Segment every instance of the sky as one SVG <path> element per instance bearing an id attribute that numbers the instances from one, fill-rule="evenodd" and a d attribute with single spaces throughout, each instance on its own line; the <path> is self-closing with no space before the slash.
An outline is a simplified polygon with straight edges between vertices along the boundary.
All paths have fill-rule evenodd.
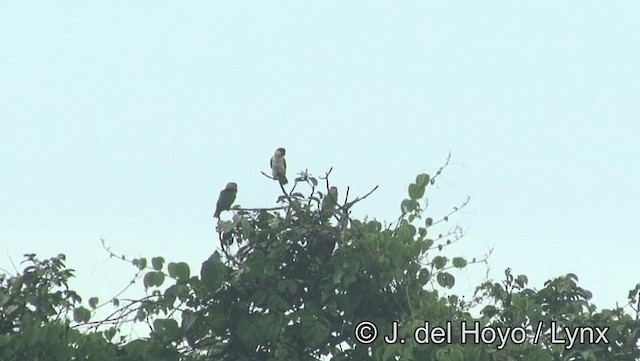
<path id="1" fill-rule="evenodd" d="M 331 183 L 360 196 L 379 184 L 379 189 L 359 205 L 354 214 L 389 222 L 397 218 L 408 187 L 418 173 L 435 173 L 451 151 L 452 160 L 437 184 L 428 189 L 428 216 L 438 219 L 470 196 L 472 201 L 443 227 L 460 225 L 466 236 L 441 254 L 479 259 L 493 249 L 487 265 L 474 265 L 456 273 L 456 292 L 469 294 L 487 275 L 499 281 L 507 267 L 530 278 L 530 286 L 540 289 L 546 280 L 571 272 L 579 276 L 579 285 L 591 291 L 599 309 L 624 304 L 628 291 L 640 282 L 637 270 L 640 167 L 640 3 L 636 1 L 582 1 L 315 2 L 285 1 L 194 1 L 178 5 L 165 1 L 113 2 L 3 2 L 0 12 L 0 268 L 11 272 L 26 252 L 45 258 L 64 253 L 77 278 L 72 283 L 86 299 L 96 295 L 105 300 L 126 286 L 135 269 L 109 256 L 100 244 L 100 238 L 116 253 L 132 257 L 164 256 L 169 261 L 186 261 L 196 274 L 202 262 L 219 246 L 211 212 L 224 184 L 235 180 L 239 188 L 236 204 L 250 208 L 274 206 L 280 189 L 262 174 L 275 148 L 286 147 L 289 176 L 304 169 L 321 176 L 332 166 Z"/>

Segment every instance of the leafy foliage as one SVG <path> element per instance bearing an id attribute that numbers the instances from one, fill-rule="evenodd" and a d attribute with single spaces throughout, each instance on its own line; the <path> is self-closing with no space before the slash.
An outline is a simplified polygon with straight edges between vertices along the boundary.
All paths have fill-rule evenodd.
<path id="1" fill-rule="evenodd" d="M 527 289 L 527 276 L 515 276 L 507 269 L 503 283 L 487 282 L 479 286 L 472 301 L 443 293 L 455 286 L 455 270 L 486 261 L 446 255 L 445 248 L 463 237 L 457 226 L 438 233 L 435 226 L 446 224 L 452 215 L 467 204 L 468 200 L 438 220 L 425 216 L 427 191 L 442 172 L 442 167 L 433 177 L 420 173 L 407 189 L 407 198 L 400 203 L 401 216 L 389 226 L 374 220 L 352 218 L 351 209 L 375 191 L 349 201 L 349 189 L 343 201 L 330 211 L 319 209 L 326 192 L 317 190 L 322 182 L 329 190 L 329 173 L 319 180 L 305 172 L 295 179 L 292 189 L 279 197 L 280 206 L 268 209 L 245 209 L 235 206 L 233 219 L 217 223 L 223 252 L 215 252 L 203 262 L 198 273 L 184 262 L 167 261 L 162 257 L 127 259 L 111 252 L 113 257 L 132 263 L 148 296 L 127 302 L 116 297 L 102 304 L 92 296 L 83 307 L 81 297 L 67 288 L 74 271 L 65 267 L 63 255 L 40 262 L 33 253 L 25 256 L 26 265 L 20 274 L 0 276 L 0 360 L 316 360 L 326 358 L 337 360 L 437 360 L 441 361 L 558 360 L 637 360 L 640 356 L 636 343 L 640 333 L 637 311 L 639 285 L 629 293 L 629 302 L 636 312 L 635 318 L 621 308 L 598 311 L 589 301 L 591 294 L 577 285 L 577 277 L 571 274 L 548 281 L 542 290 Z M 557 340 L 567 341 L 566 330 L 606 327 L 608 343 L 578 343 L 569 348 Z M 474 325 L 490 330 L 484 336 L 511 331 L 512 341 L 464 342 L 457 336 Z M 417 343 L 413 336 L 427 336 L 425 320 L 433 327 L 450 325 L 451 341 L 439 344 L 433 336 L 429 343 Z M 148 337 L 132 339 L 122 335 L 122 328 L 129 323 L 146 324 L 151 330 Z M 377 326 L 378 338 L 364 342 L 355 335 L 364 320 Z M 108 306 L 116 310 L 104 320 L 91 320 L 97 309 Z M 396 320 L 398 336 L 407 342 L 384 343 L 384 335 L 392 335 Z M 307 185 L 310 190 L 308 197 L 296 188 Z M 480 308 L 476 317 L 468 310 Z"/>

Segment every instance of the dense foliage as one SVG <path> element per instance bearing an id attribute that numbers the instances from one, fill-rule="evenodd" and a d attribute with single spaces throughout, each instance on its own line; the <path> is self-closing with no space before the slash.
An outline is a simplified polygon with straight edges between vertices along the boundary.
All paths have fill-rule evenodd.
<path id="1" fill-rule="evenodd" d="M 67 287 L 74 271 L 66 267 L 64 254 L 42 261 L 32 254 L 25 255 L 25 265 L 18 275 L 0 275 L 0 359 L 9 361 L 40 360 L 313 360 L 437 360 L 441 361 L 528 360 L 640 360 L 637 342 L 640 331 L 637 308 L 640 285 L 629 292 L 629 309 L 597 310 L 589 301 L 591 294 L 577 285 L 577 276 L 570 274 L 549 281 L 538 291 L 527 287 L 527 277 L 506 271 L 502 283 L 487 282 L 479 286 L 473 300 L 442 294 L 455 284 L 455 270 L 486 261 L 446 255 L 447 245 L 459 240 L 462 235 L 458 227 L 438 231 L 459 208 L 437 220 L 425 216 L 425 192 L 436 180 L 442 169 L 433 177 L 421 173 L 408 188 L 408 198 L 401 202 L 401 213 L 396 223 L 388 227 L 375 220 L 353 218 L 350 211 L 372 193 L 349 201 L 348 194 L 332 210 L 319 207 L 330 185 L 328 174 L 319 181 L 305 173 L 295 180 L 293 188 L 278 199 L 279 205 L 269 209 L 234 209 L 232 220 L 219 222 L 218 228 L 223 249 L 207 258 L 195 274 L 185 262 L 168 262 L 162 257 L 125 260 L 135 266 L 148 296 L 131 302 L 114 298 L 105 305 L 115 308 L 109 318 L 93 320 L 99 299 L 89 298 L 83 307 L 82 297 Z M 121 330 L 130 323 L 148 324 L 152 330 L 146 338 L 129 339 Z M 370 335 L 369 324 L 377 325 L 378 336 L 369 344 L 355 337 L 359 330 L 364 338 Z M 466 331 L 466 342 L 462 343 L 462 328 L 472 329 L 476 324 L 483 338 L 474 342 L 472 331 Z M 398 321 L 398 342 L 385 344 L 384 336 L 393 334 L 393 321 Z M 439 328 L 449 326 L 451 338 L 440 344 Z M 430 341 L 425 343 L 425 320 L 429 323 Z M 309 186 L 308 197 L 295 189 Z M 578 330 L 578 336 L 570 346 L 572 330 Z M 475 316 L 468 310 L 479 309 Z"/>

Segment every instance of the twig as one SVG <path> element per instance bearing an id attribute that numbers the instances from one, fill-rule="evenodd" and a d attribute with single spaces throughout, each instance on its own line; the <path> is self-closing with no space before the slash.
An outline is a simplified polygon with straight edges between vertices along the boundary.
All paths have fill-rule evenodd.
<path id="1" fill-rule="evenodd" d="M 375 191 L 377 190 L 379 186 L 377 184 L 373 189 L 368 192 L 368 193 L 361 197 L 356 197 L 356 199 L 350 202 L 346 202 L 345 200 L 345 205 L 342 207 L 346 210 L 347 210 L 355 204 L 365 199 L 369 196 Z M 348 196 L 349 188 L 347 188 L 347 198 Z"/>
<path id="2" fill-rule="evenodd" d="M 432 246 L 425 251 L 428 251 L 441 248 L 452 244 L 455 243 L 461 239 L 464 235 L 460 227 L 457 227 L 452 230 L 444 234 L 440 234 L 439 236 L 434 239 L 431 240 L 435 243 L 441 241 L 447 237 L 454 236 L 453 240 L 449 240 L 449 242 L 443 245 L 441 244 Z"/>
<path id="3" fill-rule="evenodd" d="M 266 172 L 261 171 L 262 174 L 266 177 L 272 180 L 277 181 L 280 187 L 282 192 L 285 196 L 289 202 L 291 202 L 291 198 L 290 193 L 286 193 L 288 192 L 284 189 L 284 187 L 280 181 L 280 180 L 265 173 Z M 298 182 L 295 182 L 291 192 L 293 192 L 293 188 L 294 190 L 297 183 Z"/>
<path id="4" fill-rule="evenodd" d="M 345 197 L 344 203 L 345 205 L 347 204 L 350 191 L 350 186 L 347 186 Z"/>
<path id="5" fill-rule="evenodd" d="M 426 227 L 428 228 L 439 223 L 448 221 L 449 217 L 463 208 L 469 204 L 470 200 L 470 196 L 468 196 L 466 200 L 459 206 L 458 207 L 454 207 L 452 211 L 447 214 L 437 221 L 433 222 L 430 226 Z"/>
<path id="6" fill-rule="evenodd" d="M 333 169 L 333 166 L 325 173 L 324 177 L 321 176 L 318 178 L 326 180 L 325 181 L 326 193 L 327 196 L 329 194 L 330 188 L 329 177 Z M 336 205 L 337 203 L 337 198 L 335 201 Z M 321 207 L 321 203 L 317 206 Z"/>
<path id="7" fill-rule="evenodd" d="M 289 201 L 291 200 L 290 195 L 290 193 L 286 193 L 288 192 L 284 189 L 284 185 L 278 180 L 278 183 L 281 189 L 281 190 L 285 196 L 286 196 Z M 297 182 L 294 182 L 294 186 L 292 188 L 291 193 L 294 190 L 297 184 Z"/>
<path id="8" fill-rule="evenodd" d="M 431 177 L 430 181 L 431 185 L 435 183 L 435 179 L 439 177 L 444 169 L 448 166 L 451 158 L 451 151 L 449 151 L 444 165 L 441 166 L 433 177 Z"/>
<path id="9" fill-rule="evenodd" d="M 10 262 L 16 273 L 16 276 L 17 278 L 20 274 L 20 272 L 17 268 L 8 252 L 7 253 L 7 257 L 9 258 Z M 10 273 L 8 272 L 4 271 L 8 274 Z"/>
<path id="10" fill-rule="evenodd" d="M 235 210 L 251 212 L 268 211 L 279 210 L 283 210 L 289 208 L 288 206 L 278 206 L 278 207 L 258 208 L 234 208 L 230 210 Z"/>
<path id="11" fill-rule="evenodd" d="M 273 180 L 277 180 L 277 179 L 269 175 L 262 171 L 260 172 L 266 177 Z"/>
<path id="12" fill-rule="evenodd" d="M 323 179 L 327 180 L 327 187 L 328 185 L 328 178 L 333 169 L 333 165 L 332 167 L 330 167 L 329 171 L 326 172 L 324 177 L 321 176 L 318 178 Z"/>
<path id="13" fill-rule="evenodd" d="M 108 301 L 106 301 L 99 305 L 94 309 L 96 309 L 100 308 L 110 303 L 115 299 L 122 294 L 130 287 L 135 283 L 135 281 L 139 276 L 141 272 L 141 271 L 138 267 L 138 270 L 132 279 L 127 286 L 114 296 Z M 100 238 L 103 247 L 112 257 L 116 257 L 121 258 L 117 256 L 108 248 L 107 249 L 104 239 Z"/>
<path id="14" fill-rule="evenodd" d="M 309 181 L 307 182 L 311 183 L 311 190 L 309 195 L 308 198 L 307 206 L 309 207 L 311 206 L 311 202 L 314 194 L 315 193 L 315 189 L 316 187 L 314 183 Z"/>

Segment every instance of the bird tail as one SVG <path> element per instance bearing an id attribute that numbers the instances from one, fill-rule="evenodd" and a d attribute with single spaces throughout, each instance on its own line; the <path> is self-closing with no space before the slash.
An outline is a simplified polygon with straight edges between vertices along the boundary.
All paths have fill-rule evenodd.
<path id="1" fill-rule="evenodd" d="M 287 176 L 282 175 L 279 179 L 281 185 L 286 185 L 288 182 L 287 178 L 285 177 Z"/>

